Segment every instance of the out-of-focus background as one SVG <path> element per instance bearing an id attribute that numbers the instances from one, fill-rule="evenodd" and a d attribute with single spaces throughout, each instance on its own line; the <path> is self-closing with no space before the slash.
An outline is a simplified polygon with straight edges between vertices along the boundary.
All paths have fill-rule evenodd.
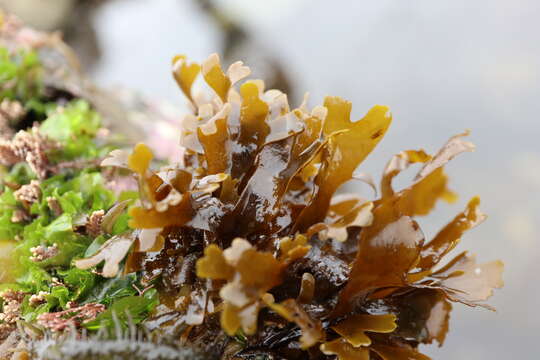
<path id="1" fill-rule="evenodd" d="M 200 62 L 213 52 L 219 52 L 226 63 L 239 59 L 248 63 L 256 74 L 272 85 L 292 93 L 291 100 L 297 104 L 305 91 L 311 92 L 310 105 L 320 104 L 326 94 L 343 96 L 353 102 L 353 116 L 358 119 L 374 104 L 389 104 L 394 116 L 394 123 L 387 136 L 360 169 L 377 177 L 388 159 L 400 150 L 422 147 L 433 152 L 450 136 L 469 128 L 478 147 L 475 153 L 461 156 L 448 166 L 453 188 L 462 195 L 456 205 L 439 204 L 434 215 L 419 220 L 428 238 L 463 208 L 469 198 L 478 194 L 483 198 L 482 208 L 490 217 L 486 223 L 467 234 L 458 250 L 469 249 L 485 261 L 501 257 L 506 264 L 504 289 L 496 292 L 490 303 L 498 309 L 497 313 L 457 305 L 452 315 L 450 332 L 444 346 L 423 348 L 426 353 L 439 360 L 537 359 L 540 324 L 540 147 L 540 2 L 536 0 L 493 0 L 413 1 L 391 0 L 364 1 L 280 0 L 255 2 L 247 0 L 0 0 L 0 5 L 15 13 L 32 26 L 46 30 L 60 30 L 79 56 L 90 77 L 100 85 L 109 88 L 121 85 L 180 110 L 186 105 L 170 74 L 170 59 L 178 52 Z M 370 195 L 363 186 L 358 189 Z"/>

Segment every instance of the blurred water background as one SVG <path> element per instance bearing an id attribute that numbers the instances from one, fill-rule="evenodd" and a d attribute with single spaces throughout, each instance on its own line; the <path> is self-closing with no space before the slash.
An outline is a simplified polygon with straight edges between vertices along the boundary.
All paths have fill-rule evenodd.
<path id="1" fill-rule="evenodd" d="M 500 258 L 506 263 L 504 289 L 496 292 L 490 303 L 498 309 L 497 313 L 456 305 L 452 315 L 450 332 L 443 347 L 428 346 L 424 352 L 439 360 L 536 359 L 540 317 L 540 245 L 540 23 L 540 2 L 536 0 L 464 0 L 442 1 L 422 0 L 334 1 L 280 0 L 255 2 L 246 0 L 138 0 L 82 1 L 83 7 L 70 0 L 42 2 L 53 14 L 52 2 L 64 13 L 58 20 L 45 23 L 43 13 L 31 8 L 32 0 L 0 0 L 0 5 L 15 6 L 23 17 L 38 12 L 39 26 L 46 29 L 62 28 L 96 83 L 106 87 L 121 85 L 180 108 L 186 104 L 170 74 L 170 59 L 178 52 L 200 62 L 213 52 L 222 52 L 227 60 L 241 59 L 281 87 L 295 90 L 293 100 L 298 103 L 305 91 L 311 92 L 310 105 L 320 104 L 326 94 L 342 96 L 353 102 L 353 117 L 358 120 L 374 104 L 390 105 L 395 121 L 386 137 L 360 169 L 378 177 L 388 158 L 401 150 L 421 147 L 433 152 L 452 135 L 471 128 L 471 140 L 479 146 L 475 153 L 463 155 L 448 166 L 452 188 L 460 194 L 460 201 L 455 205 L 439 204 L 434 214 L 419 220 L 428 238 L 463 208 L 470 196 L 481 195 L 482 208 L 489 216 L 488 221 L 466 235 L 456 251 L 468 249 L 484 261 Z M 364 186 L 351 184 L 349 188 L 371 195 Z M 411 179 L 402 174 L 401 185 Z"/>

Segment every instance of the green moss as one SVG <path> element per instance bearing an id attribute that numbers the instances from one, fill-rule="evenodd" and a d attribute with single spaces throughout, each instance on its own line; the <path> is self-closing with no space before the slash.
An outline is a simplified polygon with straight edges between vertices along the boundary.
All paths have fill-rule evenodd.
<path id="1" fill-rule="evenodd" d="M 42 66 L 36 53 L 32 51 L 19 51 L 15 53 L 11 53 L 5 48 L 0 48 L 0 85 L 0 99 L 7 98 L 11 100 L 19 100 L 30 108 L 40 105 L 39 97 L 42 95 L 43 88 L 42 79 Z"/>
<path id="2" fill-rule="evenodd" d="M 39 188 L 39 199 L 30 204 L 20 202 L 15 195 L 16 189 L 28 184 L 37 177 L 25 161 L 0 168 L 0 240 L 7 240 L 15 243 L 15 250 L 9 255 L 13 260 L 10 279 L 16 279 L 12 283 L 0 285 L 0 290 L 7 289 L 23 291 L 27 294 L 21 307 L 21 318 L 29 323 L 35 321 L 40 314 L 66 310 L 71 302 L 82 304 L 94 302 L 101 303 L 110 308 L 87 328 L 94 331 L 103 326 L 109 327 L 112 323 L 112 311 L 121 313 L 118 320 L 127 324 L 126 310 L 130 311 L 132 320 L 141 321 L 157 302 L 155 292 L 147 292 L 145 296 L 139 296 L 133 285 L 139 286 L 137 274 L 132 274 L 112 279 L 106 279 L 97 274 L 100 269 L 80 270 L 73 265 L 75 260 L 96 252 L 100 245 L 113 236 L 128 231 L 128 213 L 121 214 L 115 223 L 111 234 L 92 235 L 81 227 L 93 212 L 101 210 L 106 211 L 121 199 L 134 197 L 132 193 L 117 195 L 106 186 L 106 181 L 99 167 L 100 160 L 114 148 L 107 140 L 98 136 L 102 123 L 101 117 L 86 100 L 76 99 L 66 104 L 56 104 L 43 96 L 42 68 L 37 55 L 33 52 L 24 51 L 12 53 L 0 47 L 0 99 L 18 100 L 29 112 L 40 114 L 38 128 L 39 134 L 56 144 L 45 153 L 50 168 L 48 177 L 35 183 Z M 57 247 L 55 254 L 40 261 L 32 258 L 34 247 Z M 29 298 L 40 293 L 44 294 L 45 301 L 33 305 Z M 15 212 L 25 212 L 25 220 L 14 222 Z M 51 200 L 57 205 L 56 209 L 51 204 Z"/>

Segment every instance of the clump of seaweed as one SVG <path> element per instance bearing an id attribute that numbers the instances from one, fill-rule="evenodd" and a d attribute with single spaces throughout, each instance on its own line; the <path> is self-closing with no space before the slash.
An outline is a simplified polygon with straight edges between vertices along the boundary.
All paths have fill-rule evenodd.
<path id="1" fill-rule="evenodd" d="M 336 194 L 342 185 L 353 178 L 377 187 L 368 177 L 354 172 L 382 139 L 392 122 L 387 106 L 374 106 L 360 121 L 351 121 L 351 103 L 338 97 L 327 97 L 322 105 L 309 109 L 306 99 L 297 109 L 290 109 L 286 93 L 266 89 L 262 80 L 246 80 L 251 70 L 239 61 L 223 72 L 218 55 L 211 55 L 202 65 L 188 62 L 184 55 L 173 58 L 173 75 L 194 111 L 184 117 L 180 134 L 183 156 L 175 163 L 157 167 L 151 149 L 140 143 L 130 153 L 118 149 L 117 137 L 103 126 L 99 112 L 84 98 L 80 80 L 46 81 L 50 72 L 34 51 L 11 46 L 0 49 L 0 340 L 0 358 L 16 353 L 42 359 L 188 359 L 211 358 L 234 359 L 428 359 L 419 350 L 419 344 L 443 343 L 449 328 L 449 317 L 454 302 L 491 309 L 485 302 L 501 284 L 502 262 L 479 264 L 466 251 L 444 262 L 466 232 L 485 220 L 477 196 L 432 239 L 426 239 L 417 220 L 430 212 L 439 200 L 453 202 L 457 196 L 450 190 L 443 166 L 455 156 L 475 149 L 462 133 L 453 137 L 433 156 L 422 150 L 406 150 L 392 157 L 384 171 L 374 199 L 363 198 L 355 194 Z M 393 179 L 414 164 L 422 165 L 411 185 L 396 191 Z M 21 28 L 12 18 L 0 27 L 3 36 L 18 34 Z M 200 74 L 213 95 L 193 90 Z M 134 191 L 117 183 L 132 180 Z M 45 35 L 34 33 L 34 44 Z"/>
<path id="2" fill-rule="evenodd" d="M 184 154 L 181 160 L 152 171 L 153 152 L 141 143 L 130 154 L 116 150 L 102 164 L 127 169 L 136 176 L 139 186 L 139 204 L 129 209 L 129 224 L 135 231 L 135 245 L 128 257 L 124 271 L 141 273 L 141 285 L 158 289 L 160 303 L 145 324 L 147 330 L 173 334 L 187 344 L 220 353 L 222 359 L 404 359 L 429 359 L 418 351 L 419 344 L 444 343 L 453 302 L 489 308 L 484 302 L 501 283 L 502 263 L 498 261 L 477 265 L 475 257 L 464 252 L 444 264 L 442 260 L 457 244 L 465 232 L 485 220 L 476 197 L 432 239 L 426 239 L 416 219 L 429 213 L 440 199 L 451 203 L 457 196 L 448 188 L 443 166 L 454 157 L 475 147 L 463 139 L 467 132 L 453 137 L 433 156 L 421 150 L 402 151 L 388 162 L 380 182 L 380 196 L 371 200 L 354 195 L 335 195 L 340 186 L 354 178 L 356 169 L 382 139 L 392 122 L 387 106 L 374 106 L 360 121 L 351 121 L 351 103 L 339 97 L 326 97 L 323 105 L 309 109 L 306 101 L 291 111 L 285 94 L 275 89 L 266 90 L 262 80 L 241 81 L 251 74 L 249 68 L 237 61 L 224 72 L 215 53 L 200 65 L 178 55 L 173 61 L 173 76 L 193 107 L 193 114 L 185 115 L 180 133 Z M 118 268 L 126 251 L 120 240 L 112 241 L 85 262 L 83 269 L 105 260 L 105 267 Z M 394 178 L 416 162 L 422 165 L 410 186 L 396 191 L 392 184 Z M 212 98 L 191 90 L 199 74 L 213 91 Z"/>

